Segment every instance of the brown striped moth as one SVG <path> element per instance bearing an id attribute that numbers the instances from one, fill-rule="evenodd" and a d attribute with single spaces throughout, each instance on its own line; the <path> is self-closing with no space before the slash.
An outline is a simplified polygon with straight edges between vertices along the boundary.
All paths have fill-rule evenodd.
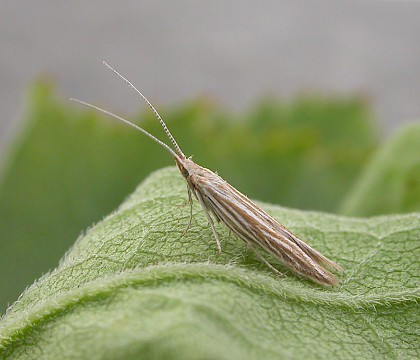
<path id="1" fill-rule="evenodd" d="M 186 157 L 157 111 L 145 96 L 128 80 L 110 66 L 104 62 L 105 65 L 136 91 L 152 110 L 159 121 L 172 144 L 174 149 L 169 146 L 142 128 L 127 120 L 106 110 L 76 99 L 72 100 L 106 114 L 135 128 L 165 148 L 174 159 L 182 175 L 187 182 L 188 198 L 191 207 L 190 218 L 187 230 L 191 223 L 193 194 L 198 201 L 204 211 L 216 242 L 218 252 L 221 253 L 221 244 L 215 226 L 213 218 L 218 222 L 222 222 L 251 248 L 260 260 L 276 273 L 282 274 L 262 256 L 258 250 L 262 249 L 296 274 L 323 285 L 338 285 L 338 280 L 330 271 L 343 271 L 340 266 L 327 258 L 307 244 L 249 199 L 215 173 L 194 163 L 191 159 Z"/>

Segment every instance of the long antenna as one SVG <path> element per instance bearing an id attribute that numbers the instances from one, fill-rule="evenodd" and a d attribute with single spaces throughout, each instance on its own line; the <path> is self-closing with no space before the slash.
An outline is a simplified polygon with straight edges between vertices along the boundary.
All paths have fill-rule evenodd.
<path id="1" fill-rule="evenodd" d="M 106 66 L 122 79 L 132 88 L 136 91 L 152 110 L 159 121 L 168 137 L 174 146 L 179 157 L 184 159 L 186 158 L 182 151 L 181 150 L 175 139 L 167 127 L 166 123 L 163 120 L 157 111 L 147 98 L 128 80 L 117 71 L 104 61 L 103 60 L 103 64 Z"/>
<path id="2" fill-rule="evenodd" d="M 83 105 L 101 112 L 106 114 L 130 126 L 131 126 L 140 131 L 147 136 L 162 146 L 176 159 L 181 160 L 179 155 L 172 150 L 169 146 L 151 134 L 142 128 L 127 120 L 123 118 L 108 111 L 91 104 L 77 99 L 71 98 L 70 101 L 73 101 Z"/>

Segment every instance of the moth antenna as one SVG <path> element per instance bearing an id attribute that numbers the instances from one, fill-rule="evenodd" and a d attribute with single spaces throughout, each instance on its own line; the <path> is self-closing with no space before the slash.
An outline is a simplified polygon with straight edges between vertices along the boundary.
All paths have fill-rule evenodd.
<path id="1" fill-rule="evenodd" d="M 179 155 L 172 150 L 169 146 L 139 126 L 113 113 L 98 107 L 94 105 L 77 99 L 71 98 L 70 101 L 73 101 L 83 105 L 87 107 L 91 108 L 108 115 L 132 127 L 141 132 L 150 138 L 154 141 L 162 146 L 176 159 L 181 160 Z"/>
<path id="2" fill-rule="evenodd" d="M 182 151 L 181 150 L 175 139 L 169 130 L 165 122 L 151 103 L 132 83 L 117 71 L 104 61 L 103 60 L 103 64 L 116 74 L 118 76 L 122 79 L 132 88 L 136 91 L 152 110 L 159 121 L 165 132 L 175 148 L 176 151 L 180 158 L 186 158 Z"/>

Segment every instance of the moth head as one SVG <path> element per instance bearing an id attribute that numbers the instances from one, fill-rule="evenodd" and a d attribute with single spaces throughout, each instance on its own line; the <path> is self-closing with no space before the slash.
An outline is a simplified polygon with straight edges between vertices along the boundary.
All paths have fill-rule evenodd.
<path id="1" fill-rule="evenodd" d="M 177 165 L 179 170 L 184 178 L 187 179 L 189 178 L 190 174 L 187 168 L 185 165 L 184 161 L 180 161 L 177 159 L 175 159 Z"/>
<path id="2" fill-rule="evenodd" d="M 176 163 L 183 177 L 187 180 L 188 180 L 191 175 L 192 172 L 195 164 L 194 165 L 193 161 L 187 158 L 181 159 L 177 159 L 175 158 Z"/>

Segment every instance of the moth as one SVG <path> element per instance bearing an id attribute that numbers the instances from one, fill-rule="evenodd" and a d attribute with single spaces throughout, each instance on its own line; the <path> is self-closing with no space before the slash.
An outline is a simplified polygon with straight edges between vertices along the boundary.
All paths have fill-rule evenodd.
<path id="1" fill-rule="evenodd" d="M 186 181 L 188 192 L 188 199 L 190 206 L 190 218 L 187 230 L 191 224 L 193 197 L 199 202 L 206 216 L 216 242 L 218 252 L 221 253 L 222 249 L 218 234 L 215 227 L 215 221 L 223 223 L 241 239 L 254 251 L 257 257 L 276 273 L 283 275 L 259 253 L 260 248 L 270 255 L 294 273 L 322 285 L 332 286 L 339 283 L 333 272 L 341 272 L 342 268 L 306 243 L 240 192 L 212 171 L 198 165 L 188 158 L 184 154 L 158 112 L 145 96 L 127 79 L 105 62 L 105 65 L 135 90 L 151 109 L 160 123 L 174 148 L 172 148 L 142 128 L 123 118 L 89 103 L 75 99 L 71 100 L 106 114 L 138 130 L 166 149 L 173 158 L 179 170 Z"/>

